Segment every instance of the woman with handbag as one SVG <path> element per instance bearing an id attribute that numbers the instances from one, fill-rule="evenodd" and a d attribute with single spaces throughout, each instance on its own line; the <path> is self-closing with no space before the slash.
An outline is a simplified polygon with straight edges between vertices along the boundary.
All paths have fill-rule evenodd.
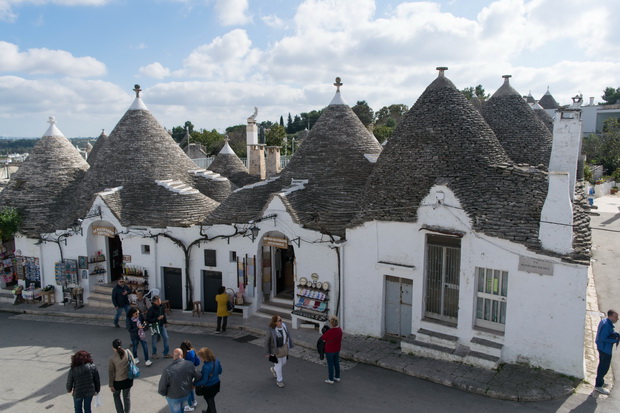
<path id="1" fill-rule="evenodd" d="M 198 357 L 189 340 L 185 340 L 181 343 L 180 347 L 183 352 L 183 358 L 191 362 L 196 366 L 200 365 L 200 358 Z M 188 405 L 184 407 L 184 411 L 193 411 L 198 403 L 195 398 L 195 393 L 192 389 L 189 394 L 188 401 Z"/>
<path id="2" fill-rule="evenodd" d="M 224 286 L 219 288 L 218 293 L 215 297 L 215 300 L 217 304 L 217 325 L 216 329 L 215 334 L 220 334 L 220 328 L 222 332 L 226 332 L 227 321 L 229 314 L 228 305 L 229 301 L 229 297 Z"/>
<path id="3" fill-rule="evenodd" d="M 278 315 L 273 315 L 269 325 L 269 330 L 266 335 L 266 339 L 265 348 L 270 361 L 274 363 L 274 366 L 269 369 L 276 380 L 277 387 L 284 388 L 283 377 L 283 367 L 287 362 L 289 351 L 293 346 L 292 340 L 286 325 L 282 322 L 282 318 Z"/>
<path id="4" fill-rule="evenodd" d="M 108 366 L 109 386 L 112 393 L 116 410 L 117 413 L 130 413 L 130 390 L 133 385 L 133 380 L 128 378 L 129 366 L 129 358 L 132 357 L 128 351 L 122 348 L 122 343 L 120 339 L 116 339 L 111 343 L 114 351 L 109 360 Z M 122 392 L 122 401 L 121 399 Z"/>
<path id="5" fill-rule="evenodd" d="M 143 316 L 136 307 L 132 307 L 127 314 L 127 319 L 126 323 L 128 331 L 129 331 L 132 344 L 132 351 L 134 358 L 135 364 L 139 364 L 138 351 L 138 342 L 141 344 L 143 351 L 146 366 L 150 366 L 152 362 L 149 358 L 147 341 L 146 340 L 146 333 L 145 329 L 146 325 Z"/>
<path id="6" fill-rule="evenodd" d="M 195 382 L 196 394 L 204 396 L 207 403 L 207 410 L 203 410 L 203 413 L 216 413 L 215 397 L 220 390 L 220 381 L 219 376 L 222 372 L 222 367 L 220 362 L 215 357 L 212 351 L 206 347 L 202 347 L 197 353 L 200 358 L 203 362 L 202 371 L 201 369 L 202 376 L 199 381 Z"/>
<path id="7" fill-rule="evenodd" d="M 90 354 L 84 350 L 80 350 L 71 357 L 71 366 L 68 375 L 66 386 L 67 391 L 72 394 L 74 401 L 74 405 L 75 413 L 92 413 L 91 404 L 93 397 L 99 393 L 100 389 L 100 379 L 99 374 Z"/>
<path id="8" fill-rule="evenodd" d="M 324 380 L 328 384 L 334 384 L 334 382 L 340 382 L 340 374 L 339 353 L 341 349 L 343 334 L 342 330 L 339 326 L 339 321 L 337 316 L 331 315 L 329 319 L 330 328 L 323 332 L 323 334 L 320 338 L 324 343 L 324 353 L 327 360 L 328 374 L 328 379 Z"/>

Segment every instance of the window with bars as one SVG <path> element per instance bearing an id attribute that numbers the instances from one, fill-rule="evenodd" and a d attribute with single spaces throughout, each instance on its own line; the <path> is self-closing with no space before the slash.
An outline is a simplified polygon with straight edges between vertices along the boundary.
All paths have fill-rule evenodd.
<path id="1" fill-rule="evenodd" d="M 431 235 L 427 235 L 426 274 L 425 316 L 434 319 L 456 324 L 458 319 L 458 307 L 460 284 L 460 261 L 461 255 L 460 238 Z"/>
<path id="2" fill-rule="evenodd" d="M 476 313 L 476 325 L 482 327 L 488 328 L 501 331 L 505 331 L 507 301 L 508 279 L 508 272 L 496 269 L 482 268 L 477 268 L 478 275 Z"/>

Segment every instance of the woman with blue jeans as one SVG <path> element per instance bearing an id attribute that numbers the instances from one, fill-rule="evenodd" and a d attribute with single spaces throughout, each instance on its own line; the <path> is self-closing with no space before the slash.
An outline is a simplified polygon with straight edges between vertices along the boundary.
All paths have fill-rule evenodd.
<path id="1" fill-rule="evenodd" d="M 340 374 L 339 353 L 341 349 L 341 345 L 343 334 L 339 324 L 338 318 L 333 315 L 329 317 L 329 323 L 331 328 L 324 332 L 320 339 L 325 342 L 325 356 L 327 361 L 328 371 L 328 379 L 324 381 L 328 384 L 334 384 L 334 382 L 340 382 Z"/>
<path id="2" fill-rule="evenodd" d="M 132 351 L 136 365 L 139 363 L 138 352 L 138 341 L 141 344 L 143 351 L 146 366 L 150 366 L 152 362 L 149 358 L 147 340 L 146 342 L 145 322 L 142 315 L 137 308 L 133 307 L 128 312 L 126 325 L 129 332 L 132 344 Z"/>
<path id="3" fill-rule="evenodd" d="M 68 393 L 72 393 L 74 400 L 74 405 L 75 413 L 91 413 L 91 403 L 94 396 L 100 392 L 100 379 L 99 374 L 90 354 L 84 350 L 80 350 L 71 357 L 71 366 L 68 376 L 66 386 Z"/>

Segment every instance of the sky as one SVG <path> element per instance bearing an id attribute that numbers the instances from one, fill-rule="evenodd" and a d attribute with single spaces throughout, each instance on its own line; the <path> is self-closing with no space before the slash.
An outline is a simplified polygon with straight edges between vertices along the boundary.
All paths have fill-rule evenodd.
<path id="1" fill-rule="evenodd" d="M 364 99 L 375 111 L 392 104 L 412 105 L 437 75 L 436 66 L 448 66 L 447 77 L 460 89 L 481 84 L 491 94 L 502 85 L 502 75 L 511 74 L 510 84 L 521 94 L 540 99 L 548 88 L 559 104 L 568 104 L 578 92 L 599 102 L 605 86 L 620 87 L 620 0 L 448 0 L 424 1 L 363 0 L 0 0 L 0 137 L 40 137 L 48 130 L 47 117 L 54 116 L 65 137 L 97 137 L 103 129 L 109 134 L 133 102 L 135 84 L 142 86 L 141 98 L 160 123 L 168 129 L 191 121 L 197 129 L 224 131 L 227 126 L 244 124 L 258 107 L 257 121 L 278 122 L 281 117 L 324 108 L 335 95 L 334 78 L 342 78 L 341 96 L 351 106 Z"/>

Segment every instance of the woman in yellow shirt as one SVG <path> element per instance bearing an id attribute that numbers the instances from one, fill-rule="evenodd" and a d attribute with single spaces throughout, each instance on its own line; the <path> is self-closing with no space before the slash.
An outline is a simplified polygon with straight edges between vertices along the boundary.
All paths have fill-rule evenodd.
<path id="1" fill-rule="evenodd" d="M 217 303 L 217 321 L 216 334 L 220 334 L 220 328 L 222 332 L 226 332 L 227 320 L 229 313 L 227 306 L 229 299 L 229 297 L 224 286 L 223 286 L 218 290 L 218 294 L 215 296 L 215 300 Z"/>

